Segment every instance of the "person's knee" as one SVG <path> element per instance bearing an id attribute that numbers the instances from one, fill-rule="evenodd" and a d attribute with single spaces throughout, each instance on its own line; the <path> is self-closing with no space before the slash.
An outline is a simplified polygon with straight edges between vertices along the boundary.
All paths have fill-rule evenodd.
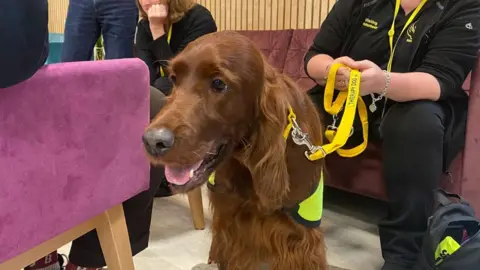
<path id="1" fill-rule="evenodd" d="M 444 125 L 445 115 L 443 109 L 439 104 L 432 101 L 415 101 L 409 102 L 395 104 L 388 112 L 385 116 L 380 127 L 381 136 L 383 140 L 395 141 L 399 143 L 412 143 L 414 142 L 419 143 L 438 142 L 438 140 L 443 140 L 444 134 Z"/>
<path id="2" fill-rule="evenodd" d="M 161 91 L 154 87 L 150 86 L 150 120 L 152 120 L 159 112 L 164 105 L 166 101 L 165 96 Z"/>

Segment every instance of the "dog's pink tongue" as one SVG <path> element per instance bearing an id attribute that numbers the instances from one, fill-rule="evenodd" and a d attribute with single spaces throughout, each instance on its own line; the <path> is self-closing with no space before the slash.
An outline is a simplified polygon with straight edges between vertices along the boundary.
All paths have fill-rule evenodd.
<path id="1" fill-rule="evenodd" d="M 202 161 L 199 162 L 189 167 L 173 167 L 165 166 L 165 176 L 168 182 L 169 182 L 176 185 L 183 185 L 187 183 L 190 179 L 192 175 L 191 176 L 191 172 L 195 171 L 201 165 Z"/>

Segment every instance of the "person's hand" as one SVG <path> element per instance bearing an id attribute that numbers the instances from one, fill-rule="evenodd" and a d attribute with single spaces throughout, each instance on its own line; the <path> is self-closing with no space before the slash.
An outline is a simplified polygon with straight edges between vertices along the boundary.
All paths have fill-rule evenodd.
<path id="1" fill-rule="evenodd" d="M 368 60 L 361 61 L 354 62 L 351 67 L 360 71 L 361 73 L 360 94 L 362 96 L 374 93 L 381 93 L 386 86 L 386 77 L 384 72 L 379 66 L 372 62 Z"/>
<path id="2" fill-rule="evenodd" d="M 168 9 L 167 5 L 163 4 L 155 4 L 151 6 L 147 12 L 149 23 L 150 21 L 150 27 L 157 28 L 164 28 L 164 26 L 167 22 L 168 14 Z"/>
<path id="3" fill-rule="evenodd" d="M 355 62 L 354 60 L 349 57 L 346 56 L 335 59 L 327 68 L 327 76 L 332 64 L 340 63 L 347 66 L 345 67 L 340 67 L 337 71 L 335 78 L 335 89 L 342 91 L 347 90 L 348 88 L 349 81 L 350 77 L 350 70 L 348 67 L 351 67 Z"/>

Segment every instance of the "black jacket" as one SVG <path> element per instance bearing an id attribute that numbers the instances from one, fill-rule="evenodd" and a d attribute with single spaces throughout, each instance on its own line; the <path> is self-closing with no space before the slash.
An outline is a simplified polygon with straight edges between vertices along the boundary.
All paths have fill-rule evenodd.
<path id="1" fill-rule="evenodd" d="M 445 158 L 444 165 L 448 166 L 458 152 L 463 148 L 465 140 L 465 130 L 468 107 L 468 96 L 462 88 L 462 84 L 475 64 L 477 52 L 480 48 L 480 0 L 430 0 L 415 19 L 413 32 L 409 30 L 403 34 L 398 43 L 392 68 L 392 72 L 424 72 L 433 75 L 439 82 L 441 89 L 441 95 L 439 103 L 445 110 L 447 116 L 445 146 Z M 349 56 L 357 61 L 367 59 L 385 69 L 390 55 L 387 33 L 393 18 L 393 8 L 396 0 L 339 0 L 328 15 L 308 52 L 305 56 L 305 71 L 309 60 L 317 54 L 327 54 L 334 58 L 342 56 Z M 324 87 L 316 86 L 309 93 L 315 103 L 319 106 L 324 106 L 322 100 Z M 397 20 L 394 40 L 396 40 L 404 25 L 408 15 L 403 14 L 403 19 Z M 364 100 L 368 103 L 370 97 L 365 95 Z M 371 119 L 375 122 L 382 119 Z M 376 25 L 376 21 L 383 22 Z"/>
<path id="2" fill-rule="evenodd" d="M 217 27 L 211 13 L 203 6 L 196 4 L 193 8 L 189 10 L 183 18 L 172 26 L 172 32 L 170 44 L 167 41 L 167 33 L 154 41 L 148 21 L 143 19 L 138 24 L 135 41 L 136 45 L 136 55 L 146 63 L 150 71 L 150 84 L 159 89 L 166 94 L 170 93 L 172 86 L 166 77 L 160 77 L 159 69 L 161 64 L 163 65 L 174 56 L 183 50 L 189 43 L 202 36 L 217 31 Z"/>
<path id="3" fill-rule="evenodd" d="M 405 33 L 398 44 L 395 55 L 392 72 L 410 72 L 414 71 L 428 73 L 436 77 L 441 86 L 441 100 L 467 96 L 461 87 L 467 75 L 473 68 L 480 45 L 480 38 L 478 29 L 480 29 L 480 0 L 439 0 L 437 1 L 429 1 L 420 14 L 416 17 L 414 39 L 409 42 L 405 42 L 408 37 Z M 395 6 L 395 0 L 339 0 L 328 15 L 305 58 L 305 66 L 312 57 L 317 54 L 327 54 L 334 58 L 342 56 L 350 56 L 355 60 L 365 60 L 363 59 L 355 59 L 355 55 L 351 55 L 353 47 L 363 46 L 359 49 L 365 51 L 373 50 L 383 50 L 374 53 L 370 60 L 382 67 L 388 62 L 389 51 L 388 40 L 386 32 L 382 34 L 382 38 L 376 39 L 376 35 L 362 31 L 365 18 L 376 17 L 374 13 L 384 5 Z M 372 35 L 371 42 L 356 43 L 361 34 Z M 388 13 L 391 17 L 389 21 L 393 19 L 393 11 Z M 396 34 L 400 33 L 401 28 L 396 30 Z M 381 49 L 376 46 L 381 44 Z"/>
<path id="4" fill-rule="evenodd" d="M 45 62 L 48 56 L 48 4 L 47 0 L 0 0 L 0 88 L 5 88 L 23 81 L 31 77 Z"/>

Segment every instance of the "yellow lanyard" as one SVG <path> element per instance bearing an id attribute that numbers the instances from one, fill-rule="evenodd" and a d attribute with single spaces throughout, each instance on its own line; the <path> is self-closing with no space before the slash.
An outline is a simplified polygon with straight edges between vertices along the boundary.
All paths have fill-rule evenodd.
<path id="1" fill-rule="evenodd" d="M 167 36 L 167 43 L 170 44 L 171 37 L 172 33 L 172 25 L 170 25 Z M 160 69 L 160 76 L 163 77 L 165 76 L 165 74 L 162 67 L 158 68 Z"/>
<path id="2" fill-rule="evenodd" d="M 396 19 L 400 9 L 401 5 L 401 0 L 396 0 L 394 15 L 391 27 L 388 33 L 390 49 L 390 55 L 387 67 L 387 72 L 391 72 L 392 68 L 393 60 L 395 52 L 398 42 L 406 29 L 410 26 L 418 14 L 425 4 L 426 4 L 427 0 L 422 0 L 422 1 L 413 12 L 403 28 L 397 40 L 394 45 L 395 25 Z"/>

